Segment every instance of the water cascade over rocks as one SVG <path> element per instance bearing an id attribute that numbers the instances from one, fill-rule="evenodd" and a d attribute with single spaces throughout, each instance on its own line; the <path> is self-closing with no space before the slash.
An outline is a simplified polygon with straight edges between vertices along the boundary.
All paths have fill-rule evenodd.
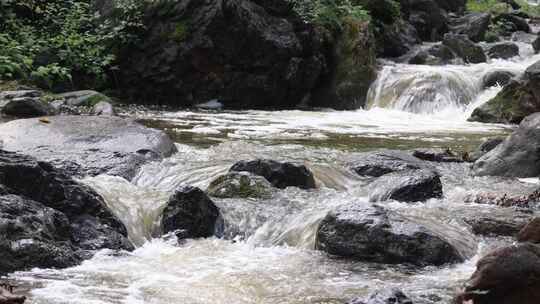
<path id="1" fill-rule="evenodd" d="M 519 134 L 528 133 L 538 117 L 528 118 L 510 138 L 515 126 L 467 122 L 474 109 L 496 96 L 501 90 L 498 81 L 485 82 L 495 72 L 521 77 L 527 68 L 540 59 L 529 44 L 515 40 L 520 56 L 501 56 L 473 64 L 457 57 L 435 65 L 406 63 L 410 58 L 381 61 L 378 76 L 368 92 L 368 108 L 341 112 L 327 110 L 237 111 L 218 111 L 214 109 L 154 110 L 137 107 L 116 107 L 119 117 L 89 117 L 57 116 L 44 123 L 37 118 L 0 123 L 0 138 L 5 150 L 16 151 L 44 175 L 53 176 L 58 169 L 79 179 L 68 181 L 75 189 L 86 188 L 104 213 L 82 215 L 57 207 L 56 197 L 34 197 L 21 191 L 34 184 L 17 185 L 0 167 L 0 233 L 17 236 L 17 242 L 0 242 L 0 250 L 12 248 L 21 253 L 29 242 L 50 256 L 61 253 L 56 264 L 29 260 L 25 267 L 1 262 L 9 279 L 21 286 L 30 303 L 177 303 L 196 304 L 419 303 L 424 304 L 451 303 L 486 252 L 514 243 L 512 236 L 539 214 L 536 205 L 500 206 L 467 199 L 487 193 L 496 197 L 520 197 L 538 189 L 536 168 L 508 177 L 490 176 L 504 168 L 495 159 L 513 161 L 526 168 L 531 164 L 519 162 L 512 144 L 534 149 L 521 142 Z M 477 278 L 485 273 L 482 265 L 497 262 L 506 251 L 516 258 L 539 255 L 537 245 L 521 244 L 514 250 L 498 250 L 481 263 L 461 299 L 471 299 L 484 287 Z M 443 48 L 440 43 L 428 43 L 419 48 L 431 56 Z M 23 225 L 12 218 L 19 212 L 35 225 Z M 71 229 L 69 235 L 58 235 L 50 223 L 54 221 L 57 227 Z M 58 247 L 38 247 L 44 239 Z M 534 231 L 521 234 L 536 241 Z M 409 19 L 420 16 L 416 7 Z M 501 140 L 480 146 L 493 137 Z M 52 184 L 66 180 L 51 177 Z M 435 1 L 451 6 L 453 1 Z M 494 288 L 497 295 L 507 290 Z M 438 31 L 433 38 L 443 38 Z M 508 298 L 520 297 L 514 292 Z"/>

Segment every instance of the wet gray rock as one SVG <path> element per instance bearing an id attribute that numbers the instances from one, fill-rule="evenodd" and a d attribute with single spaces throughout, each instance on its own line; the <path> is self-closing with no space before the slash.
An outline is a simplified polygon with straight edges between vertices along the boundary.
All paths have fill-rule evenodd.
<path id="1" fill-rule="evenodd" d="M 356 299 L 346 304 L 413 304 L 412 300 L 408 297 L 400 290 L 396 288 L 390 288 L 386 289 L 378 290 L 369 295 L 366 299 L 362 300 L 363 299 Z"/>
<path id="2" fill-rule="evenodd" d="M 422 160 L 434 162 L 463 162 L 463 159 L 458 155 L 453 152 L 449 149 L 437 148 L 432 148 L 430 149 L 418 149 L 414 150 L 412 155 L 417 158 Z"/>
<path id="3" fill-rule="evenodd" d="M 482 80 L 483 84 L 483 87 L 486 88 L 497 86 L 504 86 L 509 83 L 511 79 L 515 77 L 515 76 L 516 75 L 511 72 L 507 71 L 492 71 L 494 72 L 490 72 L 484 76 Z"/>
<path id="4" fill-rule="evenodd" d="M 463 292 L 456 297 L 455 304 L 461 304 L 469 303 L 480 304 L 512 304 L 516 303 L 525 304 L 533 304 L 540 303 L 540 246 L 533 244 L 526 243 L 498 249 L 491 252 L 478 261 L 476 270 L 470 279 L 466 282 Z"/>
<path id="5" fill-rule="evenodd" d="M 505 140 L 501 138 L 490 138 L 492 139 L 488 139 L 481 144 L 477 149 L 469 154 L 468 159 L 469 162 L 474 162 L 476 161 L 489 152 L 494 149 Z"/>
<path id="6" fill-rule="evenodd" d="M 487 53 L 490 58 L 503 59 L 508 59 L 517 56 L 519 56 L 519 48 L 516 44 L 509 42 L 505 42 L 503 43 L 499 43 L 492 46 L 488 49 Z"/>
<path id="7" fill-rule="evenodd" d="M 520 42 L 532 44 L 538 37 L 537 35 L 531 33 L 527 33 L 523 31 L 520 31 L 513 33 L 511 37 L 511 40 L 516 42 Z"/>
<path id="8" fill-rule="evenodd" d="M 451 20 L 450 25 L 451 23 L 450 29 L 453 33 L 460 34 L 464 34 L 468 36 L 472 41 L 477 42 L 483 41 L 488 30 L 491 22 L 491 15 L 488 13 L 470 13 L 461 17 Z"/>
<path id="9" fill-rule="evenodd" d="M 540 175 L 540 154 L 537 153 L 540 146 L 540 113 L 536 113 L 531 115 L 524 119 L 517 130 L 515 131 L 499 145 L 476 161 L 473 166 L 473 173 L 478 176 L 485 176 L 489 175 L 494 176 L 521 177 L 536 177 Z"/>
<path id="10" fill-rule="evenodd" d="M 100 102 L 111 102 L 110 98 L 105 95 L 100 93 L 96 91 L 88 90 L 84 90 L 82 91 L 76 91 L 59 94 L 56 95 L 57 98 L 64 100 L 65 104 L 69 106 L 77 106 L 92 107 Z"/>
<path id="11" fill-rule="evenodd" d="M 265 178 L 275 187 L 283 189 L 289 187 L 297 187 L 303 189 L 311 189 L 316 188 L 315 180 L 312 172 L 308 168 L 303 165 L 299 165 L 287 162 L 280 162 L 264 159 L 256 159 L 258 160 L 246 161 L 241 161 L 233 165 L 230 170 L 232 172 L 238 172 L 245 171 Z"/>
<path id="12" fill-rule="evenodd" d="M 362 176 L 378 177 L 389 173 L 413 169 L 420 169 L 428 167 L 428 165 L 424 163 L 417 158 L 410 155 L 409 153 L 401 151 L 385 150 L 381 151 L 371 152 L 364 154 L 352 163 L 350 165 L 353 171 Z"/>
<path id="13" fill-rule="evenodd" d="M 466 253 L 462 253 L 450 243 L 450 238 L 444 235 L 445 230 L 442 223 L 436 227 L 437 231 L 426 225 L 378 205 L 373 205 L 363 202 L 358 202 L 340 206 L 329 213 L 322 221 L 317 231 L 316 248 L 332 255 L 363 261 L 396 264 L 406 263 L 416 265 L 438 265 L 463 261 Z"/>
<path id="14" fill-rule="evenodd" d="M 55 168 L 48 163 L 38 161 L 32 157 L 0 150 L 0 192 L 1 199 L 0 217 L 6 220 L 0 222 L 0 232 L 4 245 L 0 249 L 5 264 L 0 264 L 0 272 L 27 269 L 33 267 L 70 267 L 84 258 L 90 258 L 93 251 L 106 248 L 118 250 L 123 249 L 129 250 L 134 249 L 127 238 L 127 229 L 112 213 L 98 194 L 88 187 L 74 181 L 61 170 Z M 20 257 L 24 252 L 24 258 Z"/>
<path id="15" fill-rule="evenodd" d="M 136 174 L 140 166 L 152 160 L 157 160 L 169 156 L 177 150 L 174 144 L 166 134 L 160 131 L 147 128 L 129 119 L 101 116 L 56 116 L 49 118 L 47 122 L 43 122 L 37 119 L 23 119 L 13 121 L 0 125 L 0 139 L 4 144 L 3 149 L 11 151 L 18 151 L 48 162 L 67 171 L 71 175 L 79 176 L 104 174 L 115 175 L 130 179 Z"/>
<path id="16" fill-rule="evenodd" d="M 369 200 L 373 202 L 391 200 L 395 200 L 405 202 L 414 202 L 425 201 L 432 198 L 441 198 L 443 193 L 442 188 L 442 183 L 439 174 L 432 170 L 407 170 L 387 174 L 380 177 L 369 186 L 372 190 L 369 195 Z"/>
<path id="17" fill-rule="evenodd" d="M 217 178 L 211 182 L 207 190 L 207 191 L 210 196 L 222 198 L 269 198 L 272 194 L 272 185 L 263 177 L 254 175 L 247 172 L 231 172 Z"/>
<path id="18" fill-rule="evenodd" d="M 472 218 L 464 219 L 465 222 L 470 225 L 473 233 L 477 235 L 486 236 L 513 236 L 517 234 L 521 229 L 523 229 L 530 219 L 530 215 L 528 214 L 516 212 L 515 217 L 509 218 L 501 218 L 490 216 L 479 216 Z"/>
<path id="19" fill-rule="evenodd" d="M 444 35 L 443 44 L 451 49 L 458 57 L 462 58 L 465 62 L 470 63 L 477 63 L 486 62 L 487 58 L 482 48 L 469 39 L 467 35 L 453 34 L 449 33 Z"/>
<path id="20" fill-rule="evenodd" d="M 187 186 L 178 189 L 169 199 L 163 212 L 161 223 L 161 229 L 163 234 L 174 232 L 179 239 L 200 238 L 215 236 L 221 236 L 223 233 L 223 222 L 219 210 L 214 203 L 201 189 Z"/>

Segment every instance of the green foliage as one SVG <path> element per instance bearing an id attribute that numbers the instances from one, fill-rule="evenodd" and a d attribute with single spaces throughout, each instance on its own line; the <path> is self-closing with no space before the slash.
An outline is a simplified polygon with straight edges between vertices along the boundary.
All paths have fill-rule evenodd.
<path id="1" fill-rule="evenodd" d="M 189 31 L 189 27 L 187 22 L 183 21 L 179 22 L 175 25 L 175 28 L 171 38 L 178 42 L 182 42 L 187 36 Z"/>
<path id="2" fill-rule="evenodd" d="M 510 6 L 497 0 L 468 0 L 467 3 L 467 10 L 473 12 L 482 12 L 501 13 L 506 12 L 510 10 Z"/>
<path id="3" fill-rule="evenodd" d="M 90 0 L 0 0 L 0 67 L 0 79 L 18 79 L 29 80 L 48 89 L 53 89 L 58 84 L 73 83 L 74 78 L 86 83 L 76 83 L 75 86 L 104 86 L 107 81 L 107 71 L 115 64 L 114 45 L 133 41 L 137 30 L 142 27 L 142 7 L 146 1 L 138 0 L 116 0 L 117 19 L 112 23 L 95 12 Z"/>
<path id="4" fill-rule="evenodd" d="M 534 17 L 540 17 L 540 5 L 533 5 L 529 4 L 526 0 L 516 0 L 516 1 L 521 7 L 521 11 L 522 11 Z"/>
<path id="5" fill-rule="evenodd" d="M 363 22 L 371 20 L 369 14 L 360 4 L 354 4 L 349 0 L 290 0 L 292 3 L 294 8 L 302 18 L 307 21 L 313 22 L 331 30 L 339 31 L 343 30 L 344 23 L 348 21 Z"/>

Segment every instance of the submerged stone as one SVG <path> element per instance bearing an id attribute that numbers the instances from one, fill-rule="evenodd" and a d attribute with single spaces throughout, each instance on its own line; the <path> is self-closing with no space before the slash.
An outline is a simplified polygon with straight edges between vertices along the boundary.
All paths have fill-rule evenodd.
<path id="1" fill-rule="evenodd" d="M 273 160 L 261 159 L 249 161 L 241 161 L 233 165 L 230 170 L 232 172 L 238 172 L 245 171 L 265 178 L 275 187 L 283 189 L 287 187 L 297 187 L 303 189 L 311 189 L 316 188 L 315 180 L 312 172 L 305 165 L 299 165 L 287 162 L 278 162 Z"/>
<path id="2" fill-rule="evenodd" d="M 378 177 L 389 173 L 407 170 L 424 168 L 428 166 L 417 158 L 412 156 L 408 153 L 400 151 L 386 150 L 381 151 L 371 152 L 364 154 L 349 165 L 353 171 L 362 176 Z"/>
<path id="3" fill-rule="evenodd" d="M 346 304 L 413 304 L 412 300 L 408 297 L 400 290 L 396 288 L 390 288 L 386 289 L 378 290 L 370 294 L 365 300 L 360 299 L 356 299 Z"/>

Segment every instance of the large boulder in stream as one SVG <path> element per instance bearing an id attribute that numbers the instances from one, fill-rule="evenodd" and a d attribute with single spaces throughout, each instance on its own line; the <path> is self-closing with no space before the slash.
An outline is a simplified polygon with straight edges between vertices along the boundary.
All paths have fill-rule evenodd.
<path id="1" fill-rule="evenodd" d="M 178 189 L 169 199 L 163 211 L 161 222 L 161 229 L 162 233 L 167 233 L 174 232 L 179 239 L 200 238 L 215 236 L 221 236 L 223 232 L 223 221 L 218 208 L 214 203 L 201 189 L 193 187 L 187 186 Z"/>
<path id="2" fill-rule="evenodd" d="M 106 174 L 119 176 L 130 179 L 136 174 L 141 165 L 151 160 L 156 160 L 169 156 L 176 151 L 176 146 L 164 132 L 144 127 L 132 120 L 115 117 L 93 116 L 54 116 L 46 120 L 32 119 L 26 119 L 16 120 L 0 125 L 0 139 L 3 143 L 3 150 L 15 151 L 34 156 L 40 160 L 49 162 L 64 170 L 72 176 L 78 176 Z"/>
<path id="3" fill-rule="evenodd" d="M 529 243 L 516 245 L 498 249 L 488 254 L 478 261 L 476 270 L 472 276 L 466 283 L 463 292 L 455 299 L 455 304 L 465 304 L 469 303 L 480 304 L 535 304 L 540 303 L 540 246 Z"/>
<path id="4" fill-rule="evenodd" d="M 464 34 L 468 36 L 472 41 L 477 42 L 483 41 L 489 28 L 491 21 L 491 15 L 488 13 L 470 13 L 466 15 L 452 20 L 450 21 L 451 32 L 458 34 Z"/>
<path id="5" fill-rule="evenodd" d="M 499 43 L 494 45 L 489 48 L 487 52 L 489 57 L 491 58 L 500 59 L 508 59 L 517 56 L 519 56 L 519 48 L 515 43 L 507 42 L 502 42 L 504 43 Z"/>
<path id="6" fill-rule="evenodd" d="M 528 115 L 540 111 L 540 61 L 527 68 L 521 79 L 515 79 L 510 81 L 496 97 L 474 110 L 469 120 L 473 121 L 491 123 L 505 123 L 518 124 Z"/>
<path id="7" fill-rule="evenodd" d="M 441 198 L 443 193 L 442 183 L 439 174 L 432 170 L 407 170 L 386 174 L 374 181 L 370 186 L 372 190 L 369 195 L 369 200 L 373 202 L 391 200 L 395 200 L 405 202 L 414 202 L 425 201 L 432 198 Z"/>
<path id="8" fill-rule="evenodd" d="M 516 130 L 499 145 L 476 161 L 473 166 L 473 173 L 478 176 L 490 176 L 525 177 L 536 177 L 540 175 L 540 154 L 538 153 L 540 145 L 540 113 L 535 113 L 524 119 L 517 130 Z"/>
<path id="9" fill-rule="evenodd" d="M 482 48 L 469 39 L 468 35 L 457 34 L 453 34 L 449 33 L 444 36 L 443 44 L 451 49 L 458 57 L 462 58 L 465 62 L 470 63 L 479 63 L 486 62 L 487 58 Z"/>
<path id="10" fill-rule="evenodd" d="M 71 267 L 83 259 L 91 257 L 92 252 L 101 249 L 133 249 L 132 244 L 128 241 L 126 227 L 116 218 L 100 196 L 90 188 L 76 182 L 67 176 L 64 171 L 28 156 L 0 150 L 0 256 L 0 273 L 9 272 L 37 267 Z"/>
<path id="11" fill-rule="evenodd" d="M 315 180 L 312 172 L 305 165 L 299 165 L 287 162 L 281 162 L 265 159 L 256 159 L 258 160 L 246 161 L 241 161 L 233 165 L 230 170 L 232 172 L 240 172 L 245 171 L 265 178 L 275 187 L 283 189 L 289 187 L 297 187 L 303 189 L 309 189 L 316 188 Z"/>
<path id="12" fill-rule="evenodd" d="M 332 211 L 323 219 L 317 232 L 316 243 L 316 248 L 336 256 L 362 261 L 396 264 L 405 263 L 416 265 L 438 265 L 463 261 L 472 252 L 471 248 L 466 249 L 462 252 L 452 244 L 450 234 L 446 235 L 450 229 L 440 222 L 435 226 L 424 224 L 416 218 L 408 217 L 397 212 L 378 205 L 360 202 L 343 205 Z"/>

